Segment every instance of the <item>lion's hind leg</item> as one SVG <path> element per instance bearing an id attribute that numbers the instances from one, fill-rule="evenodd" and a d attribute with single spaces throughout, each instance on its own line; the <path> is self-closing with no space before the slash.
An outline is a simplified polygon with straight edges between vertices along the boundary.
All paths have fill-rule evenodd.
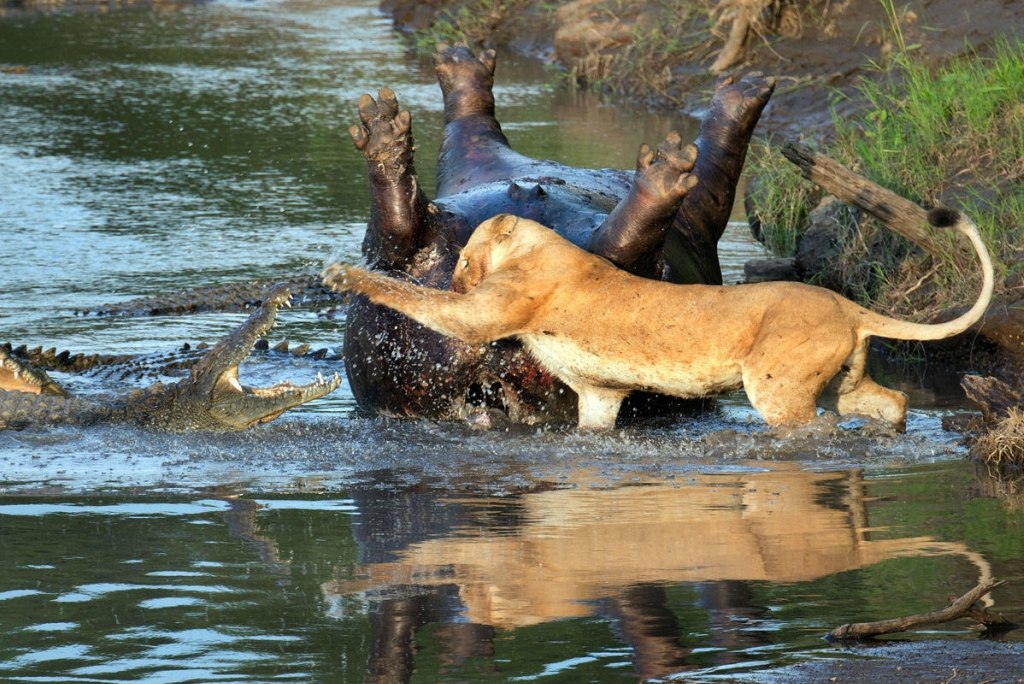
<path id="1" fill-rule="evenodd" d="M 812 388 L 804 387 L 791 388 L 772 382 L 770 378 L 747 379 L 745 373 L 744 388 L 751 405 L 756 409 L 763 420 L 771 427 L 804 425 L 813 421 L 817 415 L 816 405 L 817 391 Z"/>
<path id="2" fill-rule="evenodd" d="M 820 405 L 843 416 L 860 416 L 884 421 L 901 431 L 905 429 L 908 398 L 904 393 L 881 386 L 868 376 L 866 369 L 869 343 L 868 339 L 863 339 L 855 348 L 840 371 L 827 386 L 820 399 Z"/>
<path id="3" fill-rule="evenodd" d="M 907 396 L 902 392 L 883 387 L 865 374 L 857 385 L 848 390 L 840 390 L 835 400 L 835 408 L 840 415 L 857 415 L 884 421 L 901 431 L 906 427 Z"/>
<path id="4" fill-rule="evenodd" d="M 803 425 L 812 422 L 817 416 L 817 401 L 828 383 L 836 373 L 844 357 L 838 349 L 819 343 L 814 331 L 810 331 L 803 344 L 787 345 L 774 340 L 769 344 L 761 344 L 742 365 L 743 387 L 751 403 L 766 423 L 773 427 Z M 772 340 L 771 334 L 762 338 Z"/>

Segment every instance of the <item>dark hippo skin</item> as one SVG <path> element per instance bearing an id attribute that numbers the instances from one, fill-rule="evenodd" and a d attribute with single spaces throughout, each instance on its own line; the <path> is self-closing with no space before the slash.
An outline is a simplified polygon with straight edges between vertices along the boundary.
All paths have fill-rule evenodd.
<path id="1" fill-rule="evenodd" d="M 752 132 L 774 86 L 774 80 L 752 75 L 736 82 L 726 81 L 717 89 L 694 144 L 687 145 L 673 132 L 655 149 L 641 145 L 635 172 L 579 169 L 553 162 L 533 160 L 512 150 L 497 121 L 492 90 L 495 62 L 493 50 L 476 55 L 466 48 L 441 46 L 433 58 L 444 99 L 445 125 L 437 167 L 437 199 L 428 200 L 416 179 L 410 113 L 400 110 L 394 93 L 385 87 L 376 98 L 363 94 L 358 103 L 360 123 L 349 128 L 356 147 L 368 161 L 372 206 L 362 252 L 370 267 L 441 289 L 448 289 L 459 252 L 476 225 L 500 212 L 524 216 L 551 227 L 576 244 L 638 275 L 695 283 L 722 283 L 716 245 L 727 223 Z M 512 339 L 477 348 L 439 335 L 392 311 L 355 296 L 349 306 L 344 351 L 349 382 L 361 408 L 371 413 L 445 420 L 505 416 L 515 422 L 574 422 L 576 396 L 547 373 Z"/>

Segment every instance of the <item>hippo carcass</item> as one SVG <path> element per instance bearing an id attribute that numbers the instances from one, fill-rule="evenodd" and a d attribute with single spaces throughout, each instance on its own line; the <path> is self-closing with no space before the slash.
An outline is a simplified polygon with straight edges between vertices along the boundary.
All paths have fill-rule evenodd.
<path id="1" fill-rule="evenodd" d="M 437 288 L 448 289 L 459 251 L 477 224 L 501 212 L 525 216 L 551 227 L 570 240 L 633 273 L 680 282 L 722 283 L 716 245 L 727 223 L 751 134 L 774 86 L 774 80 L 751 76 L 719 85 L 694 145 L 683 145 L 679 136 L 671 132 L 656 149 L 641 145 L 635 172 L 579 169 L 553 162 L 533 160 L 512 150 L 495 117 L 493 50 L 476 55 L 467 48 L 441 46 L 433 57 L 444 100 L 445 124 L 437 166 L 437 197 L 431 202 L 421 189 L 415 172 L 410 113 L 400 110 L 395 94 L 385 87 L 376 99 L 364 94 L 358 104 L 360 122 L 349 129 L 356 147 L 367 159 L 372 202 L 363 251 L 369 266 Z M 344 350 L 347 372 L 355 398 L 365 411 L 395 416 L 458 419 L 501 412 L 517 423 L 572 421 L 576 411 L 574 394 L 548 374 L 511 339 L 478 348 L 439 335 L 394 312 L 356 296 L 349 305 Z"/>

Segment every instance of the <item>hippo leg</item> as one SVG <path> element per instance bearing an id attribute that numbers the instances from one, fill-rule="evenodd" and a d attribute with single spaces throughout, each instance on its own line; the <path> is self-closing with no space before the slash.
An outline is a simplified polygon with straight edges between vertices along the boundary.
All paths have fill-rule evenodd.
<path id="1" fill-rule="evenodd" d="M 400 111 L 395 94 L 388 88 L 383 88 L 376 101 L 366 93 L 358 99 L 360 123 L 350 127 L 349 131 L 356 147 L 367 160 L 371 193 L 371 213 L 362 249 L 370 265 L 386 269 L 404 269 L 418 252 L 436 239 L 436 232 L 429 214 L 429 202 L 419 186 L 413 159 L 414 144 L 411 129 L 411 117 L 408 111 Z"/>
<path id="2" fill-rule="evenodd" d="M 702 122 L 700 134 L 696 142 L 698 153 L 693 173 L 698 179 L 697 187 L 684 198 L 665 241 L 664 253 L 668 267 L 667 278 L 675 282 L 721 284 L 722 277 L 717 255 L 717 245 L 731 214 L 737 186 L 751 137 L 758 120 L 775 87 L 775 78 L 763 78 L 760 74 L 750 74 L 735 82 L 727 80 L 720 85 Z"/>
<path id="3" fill-rule="evenodd" d="M 619 202 L 594 235 L 589 246 L 590 251 L 606 258 L 627 271 L 647 277 L 660 278 L 663 270 L 661 258 L 664 239 L 685 196 L 697 183 L 697 178 L 689 173 L 694 167 L 698 149 L 693 145 L 683 146 L 679 133 L 671 132 L 655 152 L 646 143 L 640 147 L 634 181 L 627 195 Z"/>
<path id="4" fill-rule="evenodd" d="M 495 103 L 492 91 L 495 65 L 495 52 L 491 50 L 482 51 L 477 57 L 468 47 L 441 45 L 434 54 L 435 69 L 444 98 L 445 124 L 437 166 L 437 197 L 448 196 L 491 181 L 505 179 L 519 175 L 529 168 L 533 160 L 514 152 L 495 117 Z"/>

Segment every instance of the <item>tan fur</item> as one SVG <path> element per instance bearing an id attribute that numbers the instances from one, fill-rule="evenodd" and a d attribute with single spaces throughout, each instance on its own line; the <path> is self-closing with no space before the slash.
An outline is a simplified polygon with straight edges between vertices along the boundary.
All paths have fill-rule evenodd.
<path id="1" fill-rule="evenodd" d="M 735 286 L 679 285 L 636 277 L 571 244 L 551 230 L 530 220 L 502 214 L 479 225 L 460 256 L 450 291 L 436 290 L 350 266 L 333 264 L 324 273 L 325 283 L 365 295 L 374 303 L 396 309 L 424 325 L 469 343 L 482 344 L 506 337 L 518 337 L 542 366 L 579 394 L 579 427 L 612 428 L 622 400 L 631 390 L 645 390 L 678 397 L 702 397 L 741 387 L 764 420 L 772 426 L 804 424 L 816 417 L 817 399 L 842 414 L 856 414 L 881 419 L 901 428 L 905 425 L 906 395 L 877 385 L 865 372 L 868 344 L 872 334 L 901 339 L 938 339 L 961 332 L 981 317 L 991 296 L 993 281 L 991 262 L 974 226 L 961 216 L 954 227 L 970 237 L 981 259 L 985 285 L 973 309 L 948 324 L 928 325 L 907 323 L 875 314 L 828 290 L 797 283 L 778 282 Z"/>

